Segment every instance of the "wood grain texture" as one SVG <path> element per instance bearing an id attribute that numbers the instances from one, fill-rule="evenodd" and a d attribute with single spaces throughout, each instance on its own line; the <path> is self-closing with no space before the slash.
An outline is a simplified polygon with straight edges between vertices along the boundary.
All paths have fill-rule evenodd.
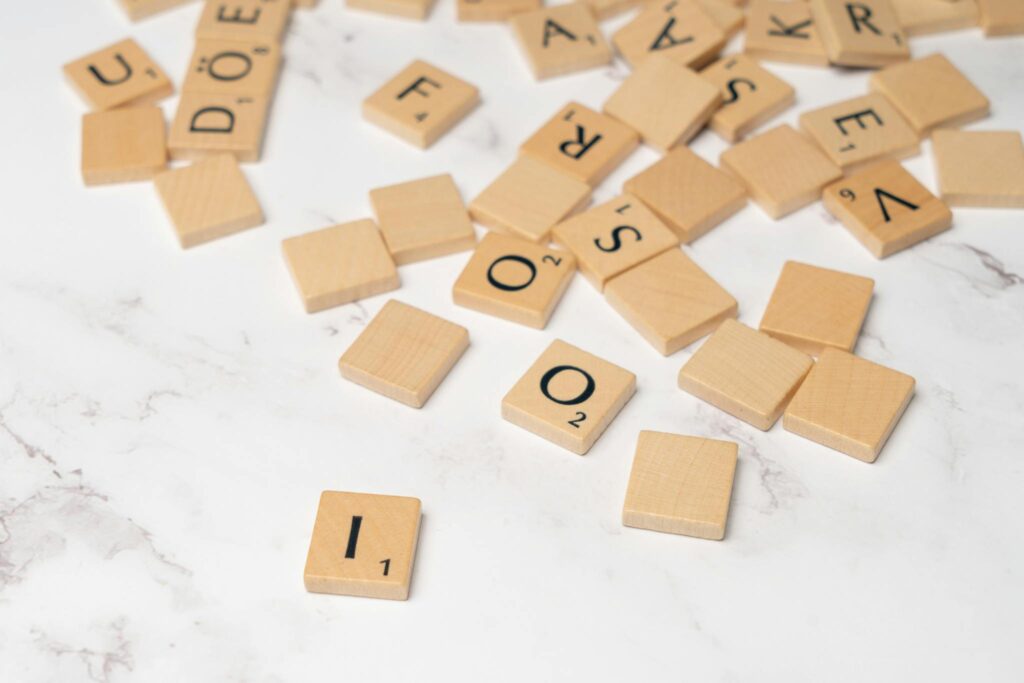
<path id="1" fill-rule="evenodd" d="M 759 59 L 817 66 L 828 66 L 829 60 L 817 26 L 812 16 L 808 3 L 789 0 L 751 0 L 747 15 L 744 48 L 746 54 Z"/>
<path id="2" fill-rule="evenodd" d="M 726 38 L 725 30 L 717 23 L 707 8 L 695 0 L 665 0 L 650 3 L 631 21 L 613 34 L 612 40 L 618 52 L 631 67 L 636 68 L 652 55 L 661 55 L 689 68 L 700 69 L 715 59 L 725 44 Z"/>
<path id="3" fill-rule="evenodd" d="M 183 92 L 179 100 L 177 112 L 171 126 L 168 141 L 170 157 L 176 160 L 200 159 L 208 156 L 229 153 L 244 163 L 258 161 L 261 155 L 267 120 L 269 97 L 228 95 L 208 92 Z"/>
<path id="4" fill-rule="evenodd" d="M 275 88 L 281 63 L 281 47 L 273 41 L 240 41 L 213 39 L 201 39 L 196 42 L 182 88 L 183 92 L 196 93 L 203 92 L 239 96 L 270 97 Z"/>
<path id="5" fill-rule="evenodd" d="M 907 35 L 911 37 L 970 28 L 979 25 L 979 12 L 977 0 L 890 0 L 896 12 L 897 16 Z"/>
<path id="6" fill-rule="evenodd" d="M 346 6 L 353 9 L 367 11 L 401 18 L 424 21 L 428 18 L 434 5 L 434 0 L 346 0 Z"/>
<path id="7" fill-rule="evenodd" d="M 95 112 L 84 115 L 82 120 L 81 169 L 84 182 L 87 186 L 143 180 L 151 178 L 166 168 L 166 125 L 160 107 L 137 107 Z"/>
<path id="8" fill-rule="evenodd" d="M 728 142 L 737 141 L 793 105 L 796 97 L 794 88 L 781 79 L 762 67 L 752 58 L 740 54 L 722 58 L 699 74 L 721 90 L 723 99 L 722 105 L 712 117 L 708 126 Z"/>
<path id="9" fill-rule="evenodd" d="M 644 4 L 646 0 L 577 0 L 587 5 L 591 10 L 597 19 L 601 21 L 612 18 Z"/>
<path id="10" fill-rule="evenodd" d="M 980 8 L 980 23 L 986 36 L 1004 36 L 1024 33 L 1024 4 L 1017 0 L 978 0 Z"/>
<path id="11" fill-rule="evenodd" d="M 890 0 L 858 0 L 852 3 L 847 0 L 810 0 L 811 10 L 831 64 L 854 67 L 879 67 L 896 62 L 905 61 L 910 58 L 908 40 Z"/>
<path id="12" fill-rule="evenodd" d="M 64 77 L 94 112 L 125 106 L 139 106 L 155 102 L 171 95 L 175 90 L 167 75 L 133 39 L 126 39 L 66 64 L 63 68 Z"/>
<path id="13" fill-rule="evenodd" d="M 503 22 L 517 14 L 542 8 L 542 0 L 456 0 L 456 10 L 458 22 Z"/>
<path id="14" fill-rule="evenodd" d="M 288 23 L 292 7 L 292 0 L 206 0 L 194 34 L 197 39 L 221 39 L 245 41 L 267 41 L 280 42 Z"/>
<path id="15" fill-rule="evenodd" d="M 920 144 L 918 134 L 883 94 L 875 92 L 802 113 L 799 119 L 801 129 L 815 141 L 833 163 L 846 170 L 874 161 L 882 157 L 904 158 L 920 153 Z"/>
<path id="16" fill-rule="evenodd" d="M 132 21 L 139 21 L 154 15 L 195 1 L 196 0 L 118 0 L 121 6 Z"/>
<path id="17" fill-rule="evenodd" d="M 974 131 L 938 130 L 933 133 L 933 151 L 941 196 L 948 205 L 1005 208 L 1024 208 L 1024 149 L 1020 131 Z"/>
<path id="18" fill-rule="evenodd" d="M 513 15 L 509 21 L 511 28 L 535 78 L 539 80 L 607 65 L 612 62 L 612 51 L 599 27 L 591 9 L 586 4 L 573 2 Z"/>

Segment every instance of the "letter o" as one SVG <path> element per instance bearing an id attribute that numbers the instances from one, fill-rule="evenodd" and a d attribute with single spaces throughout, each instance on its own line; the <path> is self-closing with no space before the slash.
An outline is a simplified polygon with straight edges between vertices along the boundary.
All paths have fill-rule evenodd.
<path id="1" fill-rule="evenodd" d="M 570 365 L 559 365 L 548 370 L 541 379 L 540 384 L 540 388 L 545 397 L 554 402 L 563 405 L 577 405 L 585 402 L 592 396 L 596 388 L 596 384 L 592 376 L 588 373 L 580 368 Z M 586 386 L 580 394 L 570 399 L 563 400 L 553 397 L 549 391 L 549 384 L 555 377 L 563 371 L 574 371 L 580 373 L 586 380 Z"/>
<path id="2" fill-rule="evenodd" d="M 519 291 L 531 285 L 537 274 L 537 269 L 534 263 L 530 260 L 522 256 L 516 255 L 507 255 L 495 260 L 490 266 L 487 272 L 487 278 L 489 283 L 496 288 L 505 291 Z M 510 261 L 524 265 L 529 269 L 530 273 L 529 279 L 525 283 L 519 284 L 507 284 L 500 281 L 494 276 L 494 270 L 499 264 L 506 261 Z"/>

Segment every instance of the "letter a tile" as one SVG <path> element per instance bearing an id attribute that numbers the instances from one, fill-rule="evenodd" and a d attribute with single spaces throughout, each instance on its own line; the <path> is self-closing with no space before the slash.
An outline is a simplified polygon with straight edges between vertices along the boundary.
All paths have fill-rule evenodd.
<path id="1" fill-rule="evenodd" d="M 612 60 L 612 52 L 599 27 L 590 8 L 583 3 L 570 3 L 514 15 L 509 22 L 536 79 L 540 80 L 609 64 Z"/>

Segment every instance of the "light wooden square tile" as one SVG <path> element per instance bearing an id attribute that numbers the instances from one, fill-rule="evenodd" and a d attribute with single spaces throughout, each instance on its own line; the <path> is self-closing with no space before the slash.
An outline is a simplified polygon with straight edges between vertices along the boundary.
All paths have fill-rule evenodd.
<path id="1" fill-rule="evenodd" d="M 415 408 L 421 408 L 461 357 L 469 345 L 469 332 L 463 327 L 414 307 L 395 300 L 389 300 L 339 360 L 339 369 L 344 378 L 385 396 Z"/>
<path id="2" fill-rule="evenodd" d="M 859 67 L 878 67 L 910 59 L 910 53 L 907 38 L 890 0 L 859 0 L 852 2 L 845 0 L 810 0 L 811 11 L 831 63 L 844 66 Z"/>
<path id="3" fill-rule="evenodd" d="M 742 142 L 723 152 L 720 158 L 721 165 L 743 181 L 752 197 L 770 217 L 778 219 L 819 199 L 823 187 L 841 177 L 842 171 L 812 142 L 789 126 L 784 124 Z"/>
<path id="4" fill-rule="evenodd" d="M 378 13 L 407 19 L 424 20 L 429 16 L 434 4 L 434 0 L 346 0 L 346 6 L 350 8 Z"/>
<path id="5" fill-rule="evenodd" d="M 154 15 L 194 1 L 196 0 L 118 0 L 121 6 L 132 21 L 138 21 Z"/>
<path id="6" fill-rule="evenodd" d="M 341 305 L 396 289 L 400 286 L 400 279 L 393 261 L 375 224 L 370 220 L 364 219 L 319 230 L 286 239 L 282 242 L 283 254 L 306 311 L 312 313 Z"/>
<path id="7" fill-rule="evenodd" d="M 280 42 L 288 23 L 292 6 L 292 0 L 206 0 L 195 33 L 196 39 L 220 39 L 250 41 L 267 41 Z"/>
<path id="8" fill-rule="evenodd" d="M 784 265 L 760 323 L 760 330 L 807 354 L 819 355 L 826 346 L 849 351 L 854 349 L 872 298 L 874 281 L 869 278 L 788 260 Z"/>
<path id="9" fill-rule="evenodd" d="M 231 152 L 241 162 L 259 161 L 266 128 L 269 98 L 260 96 L 240 96 L 201 92 L 184 92 L 179 99 L 178 108 L 169 132 L 168 145 L 170 157 L 175 160 L 198 159 L 208 156 Z"/>
<path id="10" fill-rule="evenodd" d="M 789 0 L 750 0 L 746 23 L 744 53 L 762 60 L 788 62 L 816 66 L 829 66 L 828 56 L 807 2 Z"/>
<path id="11" fill-rule="evenodd" d="M 1024 33 L 1024 4 L 1017 0 L 978 0 L 981 14 L 980 22 L 986 36 L 1004 36 Z"/>
<path id="12" fill-rule="evenodd" d="M 725 318 L 734 318 L 737 314 L 737 301 L 679 249 L 671 249 L 609 280 L 604 290 L 606 301 L 656 349 L 665 356 L 670 355 L 712 332 Z"/>
<path id="13" fill-rule="evenodd" d="M 589 6 L 597 19 L 601 21 L 612 18 L 644 4 L 646 0 L 578 0 Z"/>
<path id="14" fill-rule="evenodd" d="M 472 249 L 476 242 L 476 236 L 466 208 L 457 187 L 449 173 L 370 190 L 370 200 L 386 244 L 396 263 L 400 265 Z"/>
<path id="15" fill-rule="evenodd" d="M 264 222 L 263 212 L 235 158 L 225 154 L 203 159 L 189 166 L 164 172 L 156 176 L 154 184 L 171 220 L 182 247 L 190 247 L 260 225 Z"/>
<path id="16" fill-rule="evenodd" d="M 977 26 L 979 22 L 979 13 L 977 0 L 890 0 L 905 31 L 910 37 L 962 29 Z"/>
<path id="17" fill-rule="evenodd" d="M 874 462 L 913 396 L 915 380 L 907 375 L 839 350 L 827 348 L 787 408 L 783 421 L 786 430 L 866 462 Z"/>
<path id="18" fill-rule="evenodd" d="M 753 59 L 744 55 L 734 55 L 720 59 L 699 74 L 721 90 L 723 99 L 721 108 L 714 113 L 709 124 L 712 130 L 729 142 L 735 142 L 791 106 L 795 103 L 795 91 L 792 86 L 762 67 Z"/>
<path id="19" fill-rule="evenodd" d="M 137 107 L 95 112 L 84 115 L 82 121 L 82 139 L 81 168 L 84 182 L 87 186 L 143 180 L 152 178 L 166 167 L 166 125 L 160 107 Z"/>
<path id="20" fill-rule="evenodd" d="M 978 131 L 936 130 L 933 134 L 933 149 L 940 193 L 944 201 L 951 206 L 1024 208 L 1024 151 L 1020 131 Z"/>
<path id="21" fill-rule="evenodd" d="M 629 23 L 614 33 L 612 40 L 619 54 L 634 68 L 640 65 L 649 57 L 656 54 L 669 58 L 681 65 L 695 69 L 699 69 L 714 60 L 725 44 L 726 34 L 710 15 L 706 8 L 694 0 L 664 0 L 649 4 Z"/>
<path id="22" fill-rule="evenodd" d="M 826 187 L 823 193 L 823 201 L 827 210 L 840 221 L 876 258 L 883 258 L 949 229 L 952 221 L 952 214 L 948 206 L 925 188 L 896 160 L 886 160 Z"/>
<path id="23" fill-rule="evenodd" d="M 732 442 L 644 430 L 640 432 L 629 480 L 623 511 L 623 524 L 627 526 L 712 540 L 723 540 L 737 461 L 738 445 Z"/>
<path id="24" fill-rule="evenodd" d="M 544 79 L 610 64 L 612 60 L 612 52 L 591 10 L 586 4 L 575 2 L 567 4 L 558 5 L 513 15 L 509 21 L 521 49 L 536 79 Z"/>
<path id="25" fill-rule="evenodd" d="M 304 9 L 309 9 L 315 7 L 319 4 L 319 0 L 293 0 L 293 4 L 295 8 Z"/>
<path id="26" fill-rule="evenodd" d="M 727 40 L 738 34 L 745 24 L 745 12 L 729 0 L 694 0 L 723 32 Z"/>
<path id="27" fill-rule="evenodd" d="M 681 369 L 678 378 L 680 388 L 722 410 L 764 431 L 770 430 L 814 363 L 810 357 L 767 335 L 752 329 L 732 319 L 725 319 L 719 327 L 704 343 Z"/>
<path id="28" fill-rule="evenodd" d="M 502 400 L 502 418 L 577 454 L 586 454 L 635 392 L 636 379 L 633 373 L 560 340 L 555 340 Z"/>
<path id="29" fill-rule="evenodd" d="M 569 284 L 576 269 L 575 258 L 568 252 L 550 249 L 515 237 L 489 232 L 483 238 L 453 287 L 453 300 L 458 305 L 538 329 L 544 328 Z"/>
<path id="30" fill-rule="evenodd" d="M 408 598 L 421 516 L 421 502 L 417 498 L 331 491 L 323 491 L 320 499 L 304 572 L 305 586 L 308 592 L 402 600 Z"/>
<path id="31" fill-rule="evenodd" d="M 461 22 L 502 22 L 517 14 L 542 8 L 542 0 L 456 0 L 457 19 Z"/>
<path id="32" fill-rule="evenodd" d="M 427 148 L 462 119 L 480 103 L 479 93 L 476 87 L 438 68 L 420 60 L 416 60 L 391 79 L 364 101 L 362 109 L 363 117 L 368 121 L 421 148 Z"/>
<path id="33" fill-rule="evenodd" d="M 124 106 L 137 106 L 158 101 L 174 93 L 173 85 L 165 73 L 134 40 L 126 39 L 64 65 L 63 71 L 66 78 L 92 110 L 99 111 Z"/>
<path id="34" fill-rule="evenodd" d="M 884 95 L 877 93 L 862 96 L 802 113 L 799 120 L 802 130 L 813 139 L 833 162 L 845 170 L 885 157 L 902 158 L 920 153 L 919 136 Z"/>
<path id="35" fill-rule="evenodd" d="M 520 146 L 520 152 L 545 162 L 557 169 L 592 186 L 597 185 L 625 160 L 639 144 L 639 134 L 628 126 L 609 116 L 604 115 L 576 102 L 570 102 Z"/>
<path id="36" fill-rule="evenodd" d="M 243 97 L 244 96 L 271 97 L 276 85 L 281 62 L 281 47 L 274 41 L 239 41 L 212 39 L 201 39 L 196 41 L 190 64 L 182 88 L 183 92 L 192 93 L 206 92 Z"/>

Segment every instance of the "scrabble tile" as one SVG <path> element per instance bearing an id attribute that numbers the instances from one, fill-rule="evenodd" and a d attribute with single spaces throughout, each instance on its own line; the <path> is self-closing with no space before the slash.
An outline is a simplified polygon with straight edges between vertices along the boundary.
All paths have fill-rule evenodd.
<path id="1" fill-rule="evenodd" d="M 82 121 L 82 144 L 81 167 L 84 182 L 87 186 L 134 181 L 152 178 L 166 167 L 166 140 L 165 123 L 161 109 L 157 107 L 138 107 L 95 112 L 84 115 Z"/>
<path id="2" fill-rule="evenodd" d="M 250 162 L 259 160 L 266 127 L 269 98 L 260 96 L 244 96 L 199 92 L 183 92 L 179 100 L 178 108 L 169 133 L 168 146 L 170 157 L 175 160 L 200 158 L 221 153 L 232 153 L 239 161 Z"/>
<path id="3" fill-rule="evenodd" d="M 220 39 L 250 41 L 267 41 L 280 42 L 289 19 L 292 0 L 206 0 L 195 33 L 196 39 Z"/>
<path id="4" fill-rule="evenodd" d="M 491 232 L 484 236 L 453 287 L 453 300 L 458 305 L 538 329 L 544 328 L 569 284 L 576 269 L 575 258 L 568 252 L 551 249 L 514 237 Z"/>
<path id="5" fill-rule="evenodd" d="M 746 191 L 743 185 L 731 175 L 713 166 L 686 147 L 676 147 L 653 165 L 625 182 L 624 189 L 640 199 L 677 233 L 683 243 L 689 243 L 701 236 L 746 206 Z"/>
<path id="6" fill-rule="evenodd" d="M 683 66 L 698 69 L 714 60 L 725 44 L 726 36 L 722 29 L 709 14 L 705 8 L 693 0 L 666 0 L 649 4 L 629 23 L 614 33 L 612 40 L 619 54 L 635 69 L 653 55 L 662 55 Z"/>
<path id="7" fill-rule="evenodd" d="M 605 296 L 610 305 L 638 331 L 640 335 L 665 356 L 670 355 L 712 332 L 725 318 L 734 318 L 737 314 L 737 301 L 679 249 L 671 249 L 611 279 L 605 286 Z"/>
<path id="8" fill-rule="evenodd" d="M 236 160 L 231 155 L 223 154 L 200 160 L 190 166 L 167 171 L 156 176 L 154 184 L 174 227 L 181 246 L 187 248 L 260 225 L 265 221 L 262 210 Z"/>
<path id="9" fill-rule="evenodd" d="M 874 462 L 913 396 L 915 381 L 912 377 L 839 350 L 827 348 L 787 408 L 783 421 L 786 430 L 866 462 Z"/>
<path id="10" fill-rule="evenodd" d="M 722 410 L 766 432 L 776 421 L 813 364 L 811 358 L 781 342 L 731 319 L 726 319 L 680 370 L 678 379 L 680 388 Z"/>
<path id="11" fill-rule="evenodd" d="M 909 59 L 910 53 L 906 36 L 890 0 L 810 0 L 811 11 L 831 63 L 844 66 L 859 67 L 878 67 Z"/>
<path id="12" fill-rule="evenodd" d="M 195 0 L 118 0 L 121 6 L 132 21 L 138 21 L 154 15 L 194 1 Z"/>
<path id="13" fill-rule="evenodd" d="M 829 60 L 808 3 L 789 0 L 751 0 L 746 22 L 744 53 L 759 59 L 817 66 L 828 66 Z"/>
<path id="14" fill-rule="evenodd" d="M 910 123 L 921 136 L 925 135 L 937 127 L 956 127 L 986 116 L 989 112 L 989 101 L 943 54 L 934 54 L 906 63 L 892 65 L 872 74 L 869 79 L 870 89 L 883 93 Z"/>
<path id="15" fill-rule="evenodd" d="M 933 149 L 940 193 L 949 206 L 1024 208 L 1024 148 L 1019 131 L 976 131 L 936 130 L 933 134 Z"/>
<path id="16" fill-rule="evenodd" d="M 625 526 L 690 536 L 710 540 L 723 540 L 737 461 L 738 445 L 732 442 L 644 430 L 640 431 L 623 509 L 623 522 Z"/>
<path id="17" fill-rule="evenodd" d="M 457 18 L 460 22 L 502 22 L 517 14 L 539 9 L 542 5 L 542 0 L 456 0 Z"/>
<path id="18" fill-rule="evenodd" d="M 721 90 L 723 99 L 721 108 L 714 113 L 709 124 L 712 130 L 729 142 L 735 142 L 795 104 L 795 91 L 792 86 L 762 67 L 753 59 L 744 55 L 733 55 L 724 58 L 705 69 L 699 74 Z"/>
<path id="19" fill-rule="evenodd" d="M 513 15 L 509 21 L 521 49 L 536 79 L 540 80 L 610 64 L 612 60 L 611 49 L 604 37 L 590 8 L 583 4 L 574 2 Z"/>
<path id="20" fill-rule="evenodd" d="M 385 14 L 398 17 L 417 20 L 425 20 L 429 15 L 434 4 L 434 0 L 346 0 L 346 7 L 367 11 Z"/>
<path id="21" fill-rule="evenodd" d="M 858 338 L 872 298 L 874 281 L 869 278 L 788 260 L 783 267 L 760 323 L 760 331 L 782 341 L 807 354 L 818 355 L 827 347 L 852 351 Z"/>
<path id="22" fill-rule="evenodd" d="M 948 206 L 932 194 L 911 175 L 897 160 L 886 160 L 826 187 L 823 193 L 823 201 L 827 210 L 841 222 L 876 258 L 883 258 L 947 230 L 951 226 L 952 214 Z"/>
<path id="23" fill-rule="evenodd" d="M 700 131 L 720 105 L 723 96 L 719 90 L 691 70 L 664 56 L 657 55 L 643 61 L 605 102 L 603 111 L 637 130 L 644 142 L 664 152 L 678 144 L 685 144 Z"/>
<path id="24" fill-rule="evenodd" d="M 92 110 L 105 110 L 123 106 L 137 106 L 158 101 L 172 94 L 175 89 L 165 73 L 134 40 L 126 39 L 67 64 L 62 68 L 66 78 Z"/>
<path id="25" fill-rule="evenodd" d="M 696 0 L 697 3 L 722 31 L 727 39 L 736 35 L 742 28 L 745 22 L 745 13 L 728 0 Z"/>
<path id="26" fill-rule="evenodd" d="M 307 313 L 313 313 L 393 290 L 400 286 L 400 280 L 394 263 L 375 224 L 370 220 L 364 219 L 319 230 L 286 239 L 282 242 L 282 251 Z"/>
<path id="27" fill-rule="evenodd" d="M 628 11 L 644 4 L 646 0 L 577 0 L 582 2 L 588 6 L 598 20 L 606 20 Z"/>
<path id="28" fill-rule="evenodd" d="M 545 162 L 557 169 L 592 186 L 597 185 L 625 160 L 639 144 L 639 135 L 627 125 L 576 102 L 570 102 L 520 146 L 521 153 Z"/>
<path id="29" fill-rule="evenodd" d="M 799 120 L 802 130 L 812 138 L 835 164 L 846 170 L 882 157 L 901 158 L 919 153 L 920 147 L 918 135 L 885 96 L 878 93 L 865 95 L 802 113 Z"/>
<path id="30" fill-rule="evenodd" d="M 323 491 L 320 499 L 304 572 L 304 585 L 309 592 L 400 600 L 408 599 L 421 515 L 421 502 L 417 498 L 331 491 Z"/>
<path id="31" fill-rule="evenodd" d="M 575 216 L 555 226 L 552 232 L 553 240 L 575 254 L 580 272 L 601 292 L 608 280 L 666 250 L 678 246 L 679 238 L 654 213 L 634 197 L 624 194 Z"/>
<path id="32" fill-rule="evenodd" d="M 545 241 L 554 225 L 589 202 L 591 190 L 587 184 L 530 157 L 520 157 L 470 203 L 470 213 L 474 220 L 489 228 L 510 233 L 535 242 Z"/>
<path id="33" fill-rule="evenodd" d="M 386 244 L 396 263 L 400 265 L 472 249 L 476 242 L 475 233 L 459 191 L 450 175 L 444 174 L 371 190 L 370 199 Z"/>
<path id="34" fill-rule="evenodd" d="M 554 340 L 502 400 L 502 418 L 577 454 L 586 454 L 635 392 L 635 374 L 560 340 Z"/>
<path id="35" fill-rule="evenodd" d="M 476 87 L 436 67 L 420 60 L 416 60 L 363 101 L 362 113 L 365 119 L 418 147 L 427 148 L 455 125 L 480 103 L 479 93 Z"/>
<path id="36" fill-rule="evenodd" d="M 182 89 L 185 93 L 198 93 L 203 92 L 242 97 L 246 96 L 271 97 L 276 84 L 281 62 L 281 50 L 277 42 L 267 41 L 256 42 L 209 39 L 199 39 L 196 43 Z"/>
<path id="37" fill-rule="evenodd" d="M 820 197 L 823 187 L 841 177 L 842 172 L 816 145 L 789 126 L 784 124 L 740 143 L 721 153 L 720 164 L 743 181 L 752 197 L 770 217 L 778 219 L 815 201 Z"/>
<path id="38" fill-rule="evenodd" d="M 339 360 L 339 369 L 344 378 L 385 396 L 415 408 L 421 408 L 461 357 L 469 345 L 468 331 L 463 327 L 399 301 L 389 300 Z"/>
<path id="39" fill-rule="evenodd" d="M 1000 36 L 1024 33 L 1024 5 L 1018 0 L 978 0 L 981 14 L 980 22 L 986 36 Z"/>
<path id="40" fill-rule="evenodd" d="M 957 30 L 977 26 L 979 22 L 979 12 L 976 0 L 891 0 L 900 23 L 909 37 Z"/>
<path id="41" fill-rule="evenodd" d="M 312 8 L 318 5 L 319 0 L 293 0 L 294 7 L 302 9 L 307 9 Z"/>

